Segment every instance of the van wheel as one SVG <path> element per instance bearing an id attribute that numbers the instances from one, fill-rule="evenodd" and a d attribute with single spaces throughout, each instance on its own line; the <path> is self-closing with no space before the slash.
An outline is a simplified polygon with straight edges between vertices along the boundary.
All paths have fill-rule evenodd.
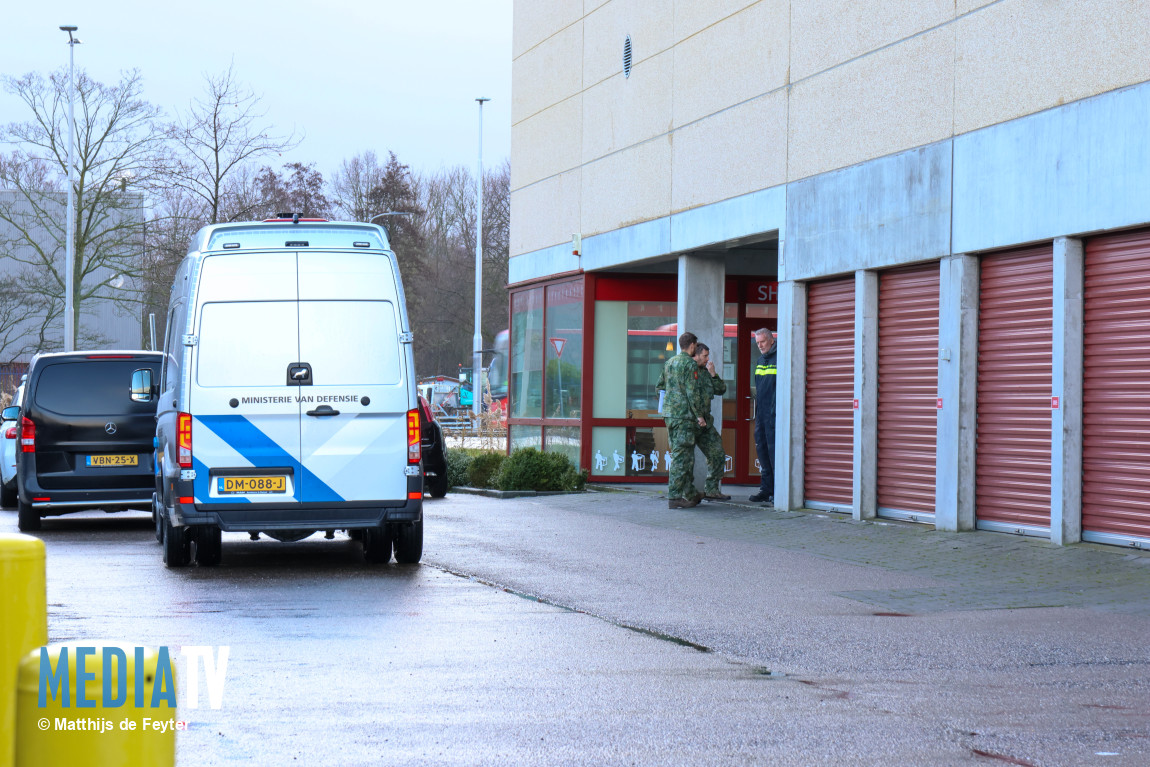
<path id="1" fill-rule="evenodd" d="M 30 532 L 40 530 L 41 526 L 41 518 L 37 511 L 33 508 L 31 504 L 25 502 L 19 498 L 17 502 L 18 510 L 18 529 L 23 532 Z"/>
<path id="2" fill-rule="evenodd" d="M 154 492 L 152 502 L 152 519 L 154 524 L 156 541 L 163 543 L 163 519 L 165 515 L 165 511 L 162 507 L 159 500 L 161 496 Z"/>
<path id="3" fill-rule="evenodd" d="M 427 476 L 426 480 L 428 491 L 433 498 L 442 498 L 447 494 L 448 488 L 448 479 L 445 473 L 444 474 L 435 476 Z"/>
<path id="4" fill-rule="evenodd" d="M 403 564 L 418 564 L 421 558 L 423 547 L 423 519 L 408 525 L 400 525 L 395 528 L 395 557 L 397 562 Z"/>
<path id="5" fill-rule="evenodd" d="M 17 506 L 17 487 L 15 481 L 11 483 L 0 486 L 0 507 L 7 508 L 13 508 Z"/>
<path id="6" fill-rule="evenodd" d="M 365 560 L 369 563 L 376 564 L 385 564 L 390 561 L 392 552 L 392 539 L 385 525 L 381 525 L 377 528 L 363 530 L 363 548 Z"/>
<path id="7" fill-rule="evenodd" d="M 218 566 L 222 557 L 222 537 L 220 528 L 214 525 L 203 525 L 197 527 L 192 537 L 195 547 L 195 560 L 201 566 Z"/>
<path id="8" fill-rule="evenodd" d="M 163 561 L 170 568 L 188 566 L 190 559 L 190 543 L 187 527 L 173 527 L 165 513 L 163 522 L 164 530 L 163 547 Z"/>

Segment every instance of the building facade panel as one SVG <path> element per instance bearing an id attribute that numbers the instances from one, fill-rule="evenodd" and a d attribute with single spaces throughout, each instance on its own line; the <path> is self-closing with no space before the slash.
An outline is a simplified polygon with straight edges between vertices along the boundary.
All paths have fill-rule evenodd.
<path id="1" fill-rule="evenodd" d="M 788 185 L 786 247 L 780 267 L 787 279 L 808 279 L 941 257 L 950 251 L 951 150 L 948 141 Z"/>
<path id="2" fill-rule="evenodd" d="M 785 86 L 787 81 L 788 47 L 787 6 L 780 3 L 760 2 L 724 19 L 682 42 L 674 48 L 674 73 L 675 83 L 674 124 L 676 128 Z"/>
<path id="3" fill-rule="evenodd" d="M 1150 204 L 1150 143 L 1146 139 L 1146 125 L 1150 123 L 1150 83 L 1144 83 L 958 137 L 954 141 L 954 252 L 971 252 L 1107 229 L 1133 226 L 1145 221 Z"/>
<path id="4" fill-rule="evenodd" d="M 584 87 L 590 88 L 613 77 L 623 77 L 623 56 L 625 39 L 630 36 L 632 40 L 632 64 L 635 66 L 666 53 L 673 45 L 673 14 L 674 0 L 611 0 L 587 15 L 585 22 L 585 36 L 583 66 Z"/>
<path id="5" fill-rule="evenodd" d="M 962 18 L 955 24 L 956 66 L 954 81 L 954 132 L 960 134 L 1150 79 L 1150 58 L 1145 53 L 1150 44 L 1150 4 L 1139 0 L 1070 0 L 1054 3 L 1043 0 L 1004 0 Z"/>
<path id="6" fill-rule="evenodd" d="M 563 172 L 579 168 L 582 161 L 582 104 L 584 96 L 579 94 L 545 109 L 514 125 L 511 158 L 511 185 L 513 189 L 519 189 Z M 543 147 L 545 151 L 524 152 L 522 146 Z"/>
<path id="7" fill-rule="evenodd" d="M 887 46 L 906 43 L 907 38 L 951 21 L 954 14 L 954 0 L 923 0 L 911 3 L 893 3 L 888 0 L 812 0 L 808 2 L 792 2 L 790 23 L 792 32 L 791 79 L 797 81 Z"/>
<path id="8" fill-rule="evenodd" d="M 533 251 L 571 241 L 571 234 L 579 231 L 579 218 L 582 170 L 575 170 L 548 178 L 527 187 L 511 191 L 511 252 Z"/>
<path id="9" fill-rule="evenodd" d="M 525 119 L 582 92 L 582 67 L 583 23 L 576 23 L 564 28 L 529 50 L 515 60 L 512 70 L 512 83 L 513 93 L 511 122 L 513 126 Z"/>
<path id="10" fill-rule="evenodd" d="M 632 147 L 583 166 L 582 179 L 582 204 L 579 229 L 585 236 L 616 229 L 641 221 L 668 216 L 670 212 L 670 173 L 671 149 L 669 136 L 663 136 Z M 592 195 L 585 194 L 587 190 L 595 190 Z"/>
<path id="11" fill-rule="evenodd" d="M 794 84 L 791 93 L 788 146 L 788 180 L 800 179 L 948 138 L 952 135 L 954 35 L 946 28 L 912 38 L 904 42 Z"/>
<path id="12" fill-rule="evenodd" d="M 635 64 L 629 79 L 620 75 L 605 80 L 587 89 L 582 97 L 583 109 L 581 130 L 582 138 L 581 161 L 586 163 L 666 133 L 671 117 L 673 56 L 669 51 Z"/>
<path id="13" fill-rule="evenodd" d="M 672 135 L 672 210 L 679 211 L 786 183 L 785 153 L 780 150 L 786 139 L 786 94 L 778 91 L 728 109 L 679 129 Z"/>
<path id="14" fill-rule="evenodd" d="M 674 13 L 674 40 L 680 42 L 763 0 L 675 0 Z"/>
<path id="15" fill-rule="evenodd" d="M 569 26 L 580 23 L 584 13 L 584 0 L 549 0 L 549 2 L 514 3 L 513 14 L 512 47 L 512 57 L 517 58 L 532 48 Z"/>

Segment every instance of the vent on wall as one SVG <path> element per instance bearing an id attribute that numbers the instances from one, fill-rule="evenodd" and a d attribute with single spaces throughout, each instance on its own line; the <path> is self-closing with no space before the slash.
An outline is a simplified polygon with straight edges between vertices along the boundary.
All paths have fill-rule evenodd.
<path id="1" fill-rule="evenodd" d="M 625 77 L 629 77 L 632 67 L 632 42 L 631 38 L 628 34 L 625 39 L 623 50 L 623 72 Z"/>

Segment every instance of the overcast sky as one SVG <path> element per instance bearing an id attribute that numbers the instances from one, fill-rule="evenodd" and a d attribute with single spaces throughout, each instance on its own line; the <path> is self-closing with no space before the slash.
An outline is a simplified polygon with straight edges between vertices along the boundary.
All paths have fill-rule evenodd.
<path id="1" fill-rule="evenodd" d="M 235 76 L 262 95 L 268 122 L 282 132 L 301 131 L 306 137 L 295 151 L 264 163 L 313 162 L 327 179 L 343 160 L 370 148 L 383 156 L 389 149 L 414 169 L 428 171 L 462 163 L 474 169 L 478 148 L 478 96 L 492 98 L 484 107 L 484 163 L 487 168 L 509 157 L 510 124 L 512 0 L 328 0 L 306 3 L 295 0 L 255 3 L 244 0 L 205 0 L 185 5 L 138 0 L 103 2 L 68 0 L 12 1 L 0 12 L 0 75 L 18 77 L 30 71 L 48 72 L 68 64 L 67 34 L 57 28 L 66 24 L 79 26 L 76 65 L 101 82 L 115 83 L 121 71 L 136 68 L 142 73 L 147 98 L 171 114 L 203 91 L 203 73 L 220 73 L 234 61 Z M 0 124 L 29 119 L 21 101 L 0 92 Z"/>

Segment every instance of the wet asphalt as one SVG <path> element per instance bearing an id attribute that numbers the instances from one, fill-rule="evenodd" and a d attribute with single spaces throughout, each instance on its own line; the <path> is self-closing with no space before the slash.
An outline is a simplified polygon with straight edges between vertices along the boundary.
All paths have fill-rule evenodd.
<path id="1" fill-rule="evenodd" d="M 219 568 L 165 569 L 147 515 L 89 513 L 46 520 L 50 641 L 229 646 L 230 655 L 222 708 L 191 708 L 182 689 L 179 765 L 566 764 L 923 764 L 1150 765 L 1150 588 L 1150 559 L 1087 546 L 1071 568 L 1056 548 L 979 532 L 953 539 L 909 526 L 852 525 L 825 515 L 785 514 L 728 504 L 672 512 L 652 493 L 603 493 L 505 500 L 454 494 L 426 502 L 425 560 L 418 566 L 365 566 L 358 545 L 341 535 L 288 544 L 227 533 Z M 1043 573 L 1043 583 L 1009 583 L 1020 570 Z M 15 531 L 15 512 L 3 511 L 0 530 Z M 1105 600 L 1077 599 L 1101 583 Z M 1045 603 L 1010 606 L 1038 592 Z M 922 556 L 942 540 L 948 552 Z"/>

